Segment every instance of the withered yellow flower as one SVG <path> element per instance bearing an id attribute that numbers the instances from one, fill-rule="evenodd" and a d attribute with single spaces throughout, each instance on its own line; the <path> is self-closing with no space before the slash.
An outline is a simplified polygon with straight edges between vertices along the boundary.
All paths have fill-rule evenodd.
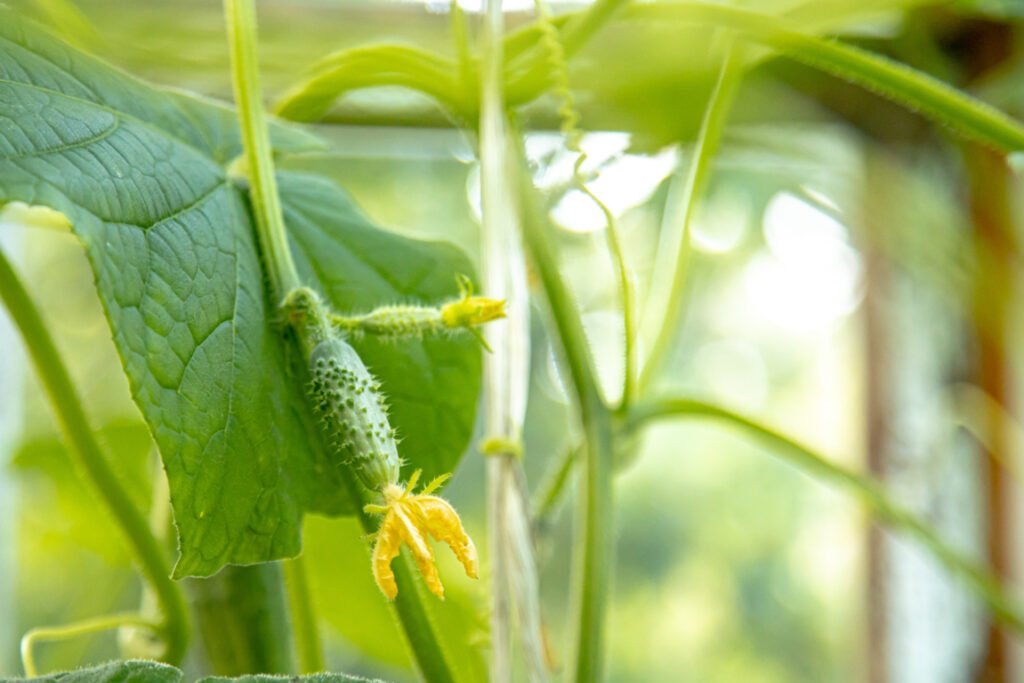
<path id="1" fill-rule="evenodd" d="M 449 328 L 468 328 L 506 317 L 505 309 L 505 300 L 498 300 L 486 297 L 473 295 L 473 289 L 472 282 L 466 276 L 460 276 L 459 285 L 462 295 L 460 299 L 444 305 L 441 309 L 441 317 L 444 324 Z"/>
<path id="2" fill-rule="evenodd" d="M 438 574 L 433 553 L 428 541 L 428 535 L 448 544 L 471 578 L 478 578 L 478 562 L 475 546 L 465 531 L 457 513 L 449 503 L 440 497 L 431 495 L 450 475 L 436 478 L 418 494 L 411 493 L 421 474 L 417 469 L 404 488 L 396 484 L 387 485 L 383 491 L 385 505 L 368 505 L 364 508 L 368 513 L 383 514 L 384 518 L 377 533 L 372 555 L 372 571 L 377 584 L 388 599 L 394 599 L 399 591 L 390 564 L 398 556 L 403 543 L 408 546 L 429 590 L 440 598 L 444 599 L 444 589 Z"/>
<path id="3" fill-rule="evenodd" d="M 470 327 L 506 317 L 504 309 L 505 301 L 479 296 L 469 296 L 459 300 L 442 306 L 441 314 L 445 325 L 450 328 Z"/>

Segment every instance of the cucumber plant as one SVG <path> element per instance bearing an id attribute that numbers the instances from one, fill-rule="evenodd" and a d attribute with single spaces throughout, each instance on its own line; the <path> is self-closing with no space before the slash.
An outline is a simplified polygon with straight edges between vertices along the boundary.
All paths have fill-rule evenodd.
<path id="1" fill-rule="evenodd" d="M 125 660 L 66 674 L 61 681 L 181 681 L 187 657 L 201 650 L 215 675 L 323 672 L 315 605 L 302 562 L 301 528 L 306 513 L 355 517 L 367 539 L 366 566 L 390 607 L 420 676 L 429 681 L 469 680 L 449 651 L 431 601 L 445 596 L 430 538 L 447 544 L 467 575 L 479 576 L 477 549 L 451 504 L 437 494 L 465 453 L 472 436 L 487 340 L 517 330 L 514 344 L 494 343 L 485 395 L 490 433 L 480 449 L 498 466 L 488 470 L 492 515 L 489 653 L 493 680 L 511 679 L 513 642 L 526 649 L 530 679 L 547 679 L 529 514 L 519 460 L 526 456 L 512 399 L 525 375 L 521 352 L 529 337 L 525 291 L 488 291 L 475 285 L 469 258 L 451 245 L 409 239 L 372 225 L 340 187 L 325 177 L 275 170 L 278 158 L 324 148 L 324 142 L 301 124 L 324 120 L 336 100 L 354 90 L 393 84 L 425 94 L 476 141 L 483 168 L 485 242 L 492 245 L 482 282 L 526 284 L 524 260 L 529 263 L 575 413 L 579 441 L 556 461 L 535 513 L 544 518 L 577 468 L 580 472 L 566 678 L 584 682 L 602 678 L 612 553 L 613 478 L 647 426 L 680 417 L 729 423 L 797 468 L 857 497 L 879 521 L 917 540 L 981 599 L 994 616 L 1012 632 L 1024 634 L 1024 612 L 987 568 L 948 544 L 870 478 L 849 470 L 765 425 L 721 406 L 655 391 L 682 319 L 691 250 L 690 224 L 744 72 L 770 51 L 865 87 L 1005 156 L 1024 151 L 1024 125 L 999 111 L 923 73 L 861 49 L 811 35 L 784 18 L 715 3 L 636 4 L 607 0 L 556 16 L 538 0 L 535 21 L 506 36 L 499 0 L 486 1 L 488 21 L 478 55 L 469 43 L 467 18 L 456 2 L 451 9 L 456 59 L 404 45 L 359 46 L 328 55 L 275 106 L 277 118 L 268 122 L 261 96 L 254 0 L 224 0 L 236 108 L 142 82 L 86 54 L 10 8 L 0 8 L 0 201 L 69 228 L 82 245 L 130 390 L 161 458 L 173 520 L 176 560 L 115 473 L 27 284 L 0 253 L 0 296 L 21 336 L 79 470 L 111 515 L 147 586 L 140 609 L 29 631 L 21 642 L 25 674 L 35 676 L 35 646 L 120 627 Z M 723 35 L 721 65 L 697 134 L 665 274 L 641 297 L 615 219 L 585 174 L 581 126 L 570 66 L 585 44 L 607 26 L 625 30 L 648 24 L 709 27 Z M 524 109 L 550 93 L 565 147 L 577 157 L 571 183 L 600 209 L 618 286 L 625 359 L 620 395 L 612 400 L 603 393 L 573 292 L 563 273 L 546 197 L 535 185 L 523 147 Z M 250 649 L 280 647 L 286 654 L 260 672 L 236 662 L 238 642 L 223 636 L 195 592 L 190 605 L 183 587 L 189 577 L 233 585 L 247 609 L 232 625 L 251 636 Z M 285 561 L 288 617 L 273 605 L 284 593 L 280 574 L 259 571 Z M 658 321 L 648 354 L 642 354 L 640 317 Z M 311 681 L 357 680 L 343 674 L 320 674 Z"/>

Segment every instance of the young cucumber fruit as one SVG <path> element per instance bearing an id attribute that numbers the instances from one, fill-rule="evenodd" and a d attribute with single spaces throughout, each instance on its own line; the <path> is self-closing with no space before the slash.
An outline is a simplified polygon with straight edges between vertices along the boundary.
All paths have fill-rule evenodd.
<path id="1" fill-rule="evenodd" d="M 317 344 L 310 355 L 311 389 L 314 404 L 333 443 L 366 488 L 378 492 L 399 481 L 401 462 L 398 453 L 394 430 L 390 427 L 385 400 L 380 391 L 380 386 L 353 348 L 341 338 L 331 335 Z"/>

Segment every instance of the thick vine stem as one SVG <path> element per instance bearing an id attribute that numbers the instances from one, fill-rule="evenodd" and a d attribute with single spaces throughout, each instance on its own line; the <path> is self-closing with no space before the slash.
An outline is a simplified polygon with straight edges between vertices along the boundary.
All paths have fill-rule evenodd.
<path id="1" fill-rule="evenodd" d="M 325 671 L 326 667 L 322 645 L 318 630 L 318 618 L 310 590 L 308 574 L 303 557 L 299 556 L 284 563 L 284 572 L 293 631 L 293 637 L 300 673 L 305 675 Z"/>
<path id="2" fill-rule="evenodd" d="M 188 609 L 179 586 L 170 579 L 170 568 L 160 544 L 150 528 L 144 515 L 136 506 L 108 462 L 95 438 L 74 385 L 37 308 L 4 254 L 0 250 L 0 296 L 23 339 L 26 349 L 47 394 L 65 438 L 70 446 L 69 452 L 102 503 L 108 510 L 125 536 L 133 556 L 154 592 L 161 608 L 162 619 L 157 630 L 165 646 L 161 659 L 172 664 L 180 664 L 185 654 L 190 636 Z"/>
<path id="3" fill-rule="evenodd" d="M 604 216 L 606 223 L 606 239 L 619 282 L 623 321 L 624 351 L 624 369 L 620 406 L 627 407 L 632 401 L 636 386 L 636 354 L 633 294 L 634 287 L 614 215 L 604 202 L 588 187 L 581 170 L 588 157 L 582 146 L 582 131 L 578 125 L 581 117 L 576 107 L 570 84 L 566 53 L 546 0 L 533 0 L 538 16 L 538 26 L 541 33 L 541 44 L 545 49 L 551 71 L 552 90 L 559 100 L 558 114 L 562 121 L 561 131 L 565 138 L 567 148 L 577 155 L 573 170 L 572 185 L 594 202 Z"/>
<path id="4" fill-rule="evenodd" d="M 214 674 L 233 677 L 257 673 L 284 674 L 294 671 L 288 615 L 289 609 L 280 563 L 275 562 L 241 566 L 227 566 L 212 577 L 189 579 L 190 596 L 206 659 Z"/>
<path id="5" fill-rule="evenodd" d="M 520 148 L 517 155 L 521 165 L 518 193 L 523 211 L 523 230 L 526 249 L 536 269 L 563 353 L 580 414 L 584 439 L 584 480 L 581 490 L 574 561 L 575 613 L 572 620 L 575 627 L 570 679 L 581 682 L 599 680 L 602 674 L 606 607 L 613 558 L 612 527 L 612 469 L 614 452 L 612 414 L 601 395 L 581 319 L 559 270 L 558 261 L 550 236 L 549 221 L 538 199 L 530 177 L 522 161 L 525 157 Z"/>

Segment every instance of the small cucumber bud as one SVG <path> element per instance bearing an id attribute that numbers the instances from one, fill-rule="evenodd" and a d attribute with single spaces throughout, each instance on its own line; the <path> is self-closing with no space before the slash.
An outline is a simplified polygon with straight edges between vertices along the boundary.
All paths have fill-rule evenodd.
<path id="1" fill-rule="evenodd" d="M 460 297 L 439 307 L 415 305 L 388 305 L 380 307 L 367 314 L 352 316 L 344 316 L 329 312 L 328 317 L 335 328 L 349 334 L 368 334 L 385 338 L 421 337 L 425 335 L 468 331 L 482 340 L 475 327 L 505 317 L 505 301 L 474 295 L 471 279 L 463 275 L 458 278 Z M 297 295 L 302 293 L 302 289 L 294 291 Z M 293 306 L 290 310 L 301 310 Z"/>
<path id="2" fill-rule="evenodd" d="M 394 436 L 387 415 L 384 396 L 380 392 L 380 387 L 354 349 L 341 338 L 331 337 L 317 343 L 310 357 L 311 392 L 314 405 L 333 444 L 367 489 L 378 492 L 399 481 L 400 461 Z"/>
<path id="3" fill-rule="evenodd" d="M 445 327 L 439 310 L 431 307 L 408 305 L 390 305 L 381 307 L 365 315 L 350 317 L 332 315 L 332 321 L 337 328 L 356 334 L 367 334 L 386 338 L 419 337 L 444 331 Z"/>

